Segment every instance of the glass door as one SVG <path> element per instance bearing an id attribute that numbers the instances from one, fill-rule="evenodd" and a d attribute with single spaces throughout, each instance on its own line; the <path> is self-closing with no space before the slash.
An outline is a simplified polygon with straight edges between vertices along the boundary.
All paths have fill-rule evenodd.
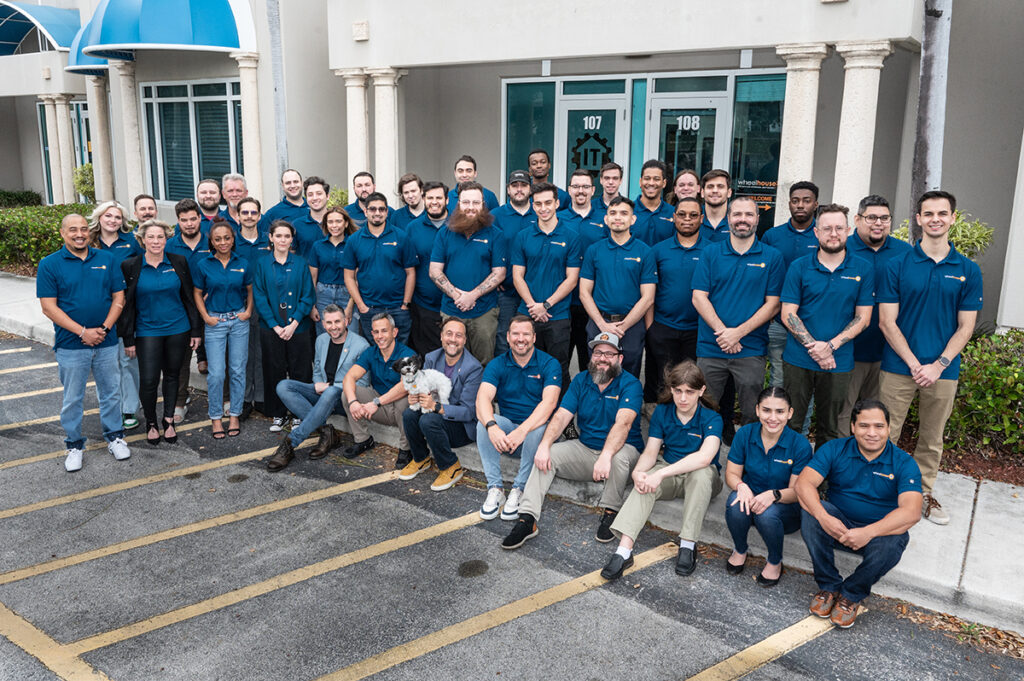
<path id="1" fill-rule="evenodd" d="M 649 122 L 647 158 L 657 158 L 666 163 L 670 170 L 670 176 L 683 169 L 695 169 L 700 176 L 713 168 L 728 168 L 728 121 L 720 107 L 719 98 L 696 97 L 680 98 L 659 98 L 653 102 Z"/>
<path id="2" fill-rule="evenodd" d="M 628 155 L 628 138 L 626 120 L 626 102 L 623 98 L 563 101 L 559 103 L 556 121 L 556 137 L 552 176 L 556 184 L 563 188 L 569 184 L 569 178 L 576 169 L 584 169 L 592 172 L 597 186 L 597 174 L 602 165 L 613 160 L 624 166 Z"/>

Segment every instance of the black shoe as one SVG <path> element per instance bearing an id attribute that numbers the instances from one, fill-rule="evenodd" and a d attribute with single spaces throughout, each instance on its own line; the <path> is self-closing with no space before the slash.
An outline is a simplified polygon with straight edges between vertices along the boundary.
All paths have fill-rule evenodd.
<path id="1" fill-rule="evenodd" d="M 319 438 L 317 443 L 314 448 L 309 454 L 309 459 L 314 460 L 324 458 L 329 452 L 340 444 L 340 434 L 331 424 L 326 424 L 318 430 Z"/>
<path id="2" fill-rule="evenodd" d="M 399 449 L 394 469 L 399 470 L 403 469 L 406 465 L 412 461 L 412 454 L 410 450 L 404 449 Z"/>
<path id="3" fill-rule="evenodd" d="M 739 565 L 735 565 L 726 560 L 725 565 L 727 572 L 732 575 L 736 575 L 740 574 L 744 571 L 746 562 L 746 558 L 744 558 L 744 562 Z"/>
<path id="4" fill-rule="evenodd" d="M 727 446 L 731 446 L 735 435 L 735 426 L 731 420 L 730 420 L 723 424 L 722 442 Z"/>
<path id="5" fill-rule="evenodd" d="M 601 571 L 601 577 L 607 580 L 614 580 L 620 578 L 623 574 L 624 570 L 634 565 L 634 559 L 631 553 L 630 558 L 623 558 L 619 553 L 614 553 L 610 558 L 607 564 Z"/>
<path id="6" fill-rule="evenodd" d="M 611 542 L 616 537 L 610 528 L 617 515 L 617 511 L 607 510 L 607 508 L 604 512 L 595 536 L 596 540 L 603 543 Z"/>
<path id="7" fill-rule="evenodd" d="M 694 549 L 684 548 L 681 547 L 679 550 L 675 567 L 675 574 L 683 576 L 687 576 L 693 573 L 696 566 L 695 553 Z"/>
<path id="8" fill-rule="evenodd" d="M 146 428 L 147 430 L 147 437 L 146 439 L 149 445 L 157 445 L 161 440 L 162 434 L 161 436 L 157 423 L 147 422 Z M 152 431 L 156 431 L 158 435 L 154 438 L 150 438 L 149 433 Z"/>
<path id="9" fill-rule="evenodd" d="M 516 549 L 523 545 L 527 540 L 536 536 L 539 532 L 535 519 L 532 515 L 521 512 L 517 521 L 508 536 L 503 540 L 501 545 L 503 549 L 509 550 Z"/>
<path id="10" fill-rule="evenodd" d="M 175 428 L 175 434 L 171 436 L 167 436 L 166 433 L 167 429 L 174 428 L 175 424 L 173 418 L 164 417 L 164 431 L 163 438 L 166 443 L 172 444 L 176 442 L 178 438 Z"/>
<path id="11" fill-rule="evenodd" d="M 352 459 L 362 454 L 376 446 L 376 443 L 372 435 L 362 442 L 357 442 L 344 450 L 343 455 L 345 458 Z"/>
<path id="12" fill-rule="evenodd" d="M 274 454 L 267 462 L 267 470 L 271 472 L 279 471 L 286 467 L 291 462 L 294 457 L 294 451 L 288 436 L 285 436 L 279 445 Z"/>
<path id="13" fill-rule="evenodd" d="M 778 584 L 781 578 L 782 573 L 780 570 L 780 577 L 773 579 L 765 578 L 762 573 L 758 574 L 755 581 L 761 586 L 767 588 L 773 587 Z"/>
<path id="14" fill-rule="evenodd" d="M 252 402 L 244 402 L 242 411 L 239 417 L 240 421 L 244 421 L 248 420 L 251 416 L 254 410 L 254 406 Z"/>

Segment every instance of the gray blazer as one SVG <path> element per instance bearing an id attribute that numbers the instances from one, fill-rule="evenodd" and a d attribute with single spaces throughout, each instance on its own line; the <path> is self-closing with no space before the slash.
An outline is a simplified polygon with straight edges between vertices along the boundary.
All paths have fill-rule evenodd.
<path id="1" fill-rule="evenodd" d="M 333 383 L 341 387 L 345 374 L 364 350 L 369 348 L 369 343 L 350 328 L 340 356 Z M 330 335 L 322 332 L 316 339 L 313 366 L 313 382 L 328 382 L 325 370 L 328 349 L 331 341 Z M 359 384 L 368 385 L 368 380 L 361 380 Z M 368 375 L 363 378 L 368 379 Z"/>
<path id="2" fill-rule="evenodd" d="M 482 381 L 483 368 L 479 361 L 472 356 L 468 350 L 464 350 L 462 356 L 456 365 L 452 380 L 452 391 L 449 398 L 449 403 L 444 404 L 444 420 L 463 422 L 468 437 L 475 441 L 476 433 L 476 418 L 475 405 L 477 393 Z M 424 368 L 444 372 L 445 357 L 443 349 L 438 349 L 427 354 L 424 359 Z"/>

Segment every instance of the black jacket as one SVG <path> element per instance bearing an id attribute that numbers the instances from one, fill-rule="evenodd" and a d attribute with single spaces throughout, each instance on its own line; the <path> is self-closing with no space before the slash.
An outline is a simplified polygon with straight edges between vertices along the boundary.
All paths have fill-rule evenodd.
<path id="1" fill-rule="evenodd" d="M 120 264 L 126 284 L 125 306 L 117 323 L 118 337 L 122 339 L 126 347 L 135 346 L 135 331 L 137 318 L 136 299 L 136 291 L 145 255 L 141 254 L 126 259 Z M 181 281 L 180 297 L 191 326 L 191 337 L 203 337 L 203 324 L 194 300 L 194 287 L 186 258 L 174 253 L 164 253 Z"/>

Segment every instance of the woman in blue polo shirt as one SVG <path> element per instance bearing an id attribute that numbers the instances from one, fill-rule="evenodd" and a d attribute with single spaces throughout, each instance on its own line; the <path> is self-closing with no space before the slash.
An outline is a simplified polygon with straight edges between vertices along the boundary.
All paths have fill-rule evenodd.
<path id="1" fill-rule="evenodd" d="M 345 311 L 346 319 L 351 323 L 353 310 L 353 304 L 344 282 L 344 271 L 341 261 L 347 237 L 357 230 L 347 211 L 340 207 L 330 207 L 320 223 L 325 238 L 314 244 L 309 255 L 309 266 L 316 293 L 315 306 L 311 316 L 318 323 L 324 310 L 329 304 L 336 304 Z"/>
<path id="2" fill-rule="evenodd" d="M 241 432 L 239 419 L 242 409 L 245 388 L 249 325 L 248 320 L 253 309 L 251 264 L 234 252 L 235 230 L 227 221 L 217 218 L 207 234 L 212 253 L 204 257 L 197 257 L 192 262 L 196 306 L 205 323 L 205 340 L 208 363 L 208 413 L 211 420 L 211 431 L 213 439 L 223 439 L 225 435 L 222 421 L 223 413 L 223 388 L 226 374 L 228 379 L 230 402 L 227 436 L 237 436 Z"/>
<path id="3" fill-rule="evenodd" d="M 634 486 L 611 526 L 611 531 L 620 537 L 619 546 L 600 574 L 607 579 L 617 579 L 633 562 L 632 549 L 637 536 L 648 520 L 656 500 L 682 497 L 684 501 L 679 550 L 675 568 L 676 573 L 683 576 L 691 574 L 695 568 L 695 547 L 710 500 L 722 490 L 722 484 L 717 457 L 721 442 L 722 422 L 715 405 L 705 396 L 706 386 L 703 374 L 693 361 L 687 360 L 668 369 L 665 376 L 666 387 L 651 418 L 648 442 L 632 473 Z"/>
<path id="4" fill-rule="evenodd" d="M 269 236 L 272 247 L 271 253 L 256 261 L 253 271 L 253 301 L 260 318 L 260 334 L 264 383 L 264 413 L 273 418 L 271 432 L 280 432 L 283 428 L 286 410 L 275 389 L 279 381 L 289 378 L 306 383 L 312 383 L 312 348 L 310 311 L 313 307 L 315 293 L 307 261 L 290 250 L 295 232 L 294 227 L 286 220 L 275 220 L 270 227 Z"/>
<path id="5" fill-rule="evenodd" d="M 770 587 L 778 583 L 782 572 L 782 553 L 784 536 L 800 528 L 800 508 L 795 489 L 795 483 L 799 473 L 812 457 L 811 445 L 805 437 L 786 426 L 793 413 L 788 393 L 781 387 L 768 387 L 760 393 L 756 407 L 758 422 L 747 424 L 737 431 L 729 452 L 725 480 L 732 491 L 726 503 L 726 520 L 734 542 L 734 551 L 725 564 L 729 574 L 740 574 L 745 566 L 748 534 L 751 524 L 758 530 L 768 549 L 767 563 L 756 579 L 761 586 Z"/>

